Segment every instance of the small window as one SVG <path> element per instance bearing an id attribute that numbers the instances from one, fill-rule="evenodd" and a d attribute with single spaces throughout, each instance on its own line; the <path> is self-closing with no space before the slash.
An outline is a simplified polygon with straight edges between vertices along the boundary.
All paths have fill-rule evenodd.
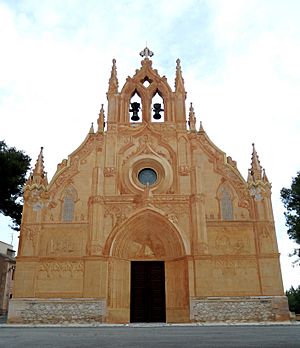
<path id="1" fill-rule="evenodd" d="M 69 194 L 68 194 L 64 197 L 63 206 L 63 220 L 64 222 L 68 222 L 73 221 L 74 217 L 74 212 L 75 204 L 73 196 Z"/>
<path id="2" fill-rule="evenodd" d="M 221 212 L 222 220 L 228 221 L 233 220 L 233 207 L 232 200 L 231 196 L 229 192 L 226 188 L 223 188 L 221 191 L 220 203 L 221 207 Z"/>
<path id="3" fill-rule="evenodd" d="M 147 184 L 149 185 L 153 185 L 157 180 L 157 175 L 155 171 L 151 168 L 145 168 L 141 170 L 138 175 L 138 180 L 139 178 L 140 183 L 146 186 Z"/>

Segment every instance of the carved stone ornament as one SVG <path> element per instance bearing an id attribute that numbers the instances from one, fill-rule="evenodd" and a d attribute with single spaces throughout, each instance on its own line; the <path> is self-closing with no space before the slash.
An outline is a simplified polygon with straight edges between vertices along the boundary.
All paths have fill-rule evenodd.
<path id="1" fill-rule="evenodd" d="M 175 214 L 173 213 L 171 213 L 167 215 L 168 219 L 174 224 L 178 224 L 178 216 Z"/>
<path id="2" fill-rule="evenodd" d="M 247 259 L 236 259 L 220 258 L 216 258 L 214 262 L 214 268 L 221 270 L 222 274 L 228 276 L 233 276 L 237 275 L 238 270 L 242 271 L 244 273 L 245 269 L 252 268 L 257 268 L 257 264 L 255 259 L 251 258 Z"/>
<path id="3" fill-rule="evenodd" d="M 104 170 L 104 176 L 107 177 L 111 177 L 115 176 L 116 172 L 116 168 L 114 167 L 105 167 Z"/>
<path id="4" fill-rule="evenodd" d="M 90 255 L 102 255 L 103 249 L 103 248 L 100 244 L 99 242 L 95 241 L 94 241 L 88 245 L 87 248 L 87 253 Z"/>
<path id="5" fill-rule="evenodd" d="M 256 187 L 252 186 L 249 191 L 251 196 L 254 197 L 255 201 L 261 201 L 263 198 L 262 193 L 262 189 L 260 187 Z"/>
<path id="6" fill-rule="evenodd" d="M 114 228 L 122 224 L 127 218 L 129 214 L 133 211 L 133 207 L 130 205 L 118 204 L 120 205 L 112 204 L 107 204 L 105 207 L 105 211 L 104 216 L 111 216 L 111 217 L 113 221 L 113 226 Z"/>
<path id="7" fill-rule="evenodd" d="M 179 166 L 179 175 L 183 176 L 187 176 L 190 175 L 191 171 L 191 170 L 190 166 L 182 165 L 184 166 Z"/>
<path id="8" fill-rule="evenodd" d="M 72 278 L 77 279 L 82 277 L 84 269 L 84 265 L 83 261 L 68 261 L 64 262 L 41 262 L 39 265 L 38 275 L 38 279 L 68 279 Z"/>
<path id="9" fill-rule="evenodd" d="M 40 226 L 34 225 L 30 226 L 26 225 L 22 227 L 21 232 L 22 236 L 26 239 L 25 240 L 32 242 L 34 247 L 36 244 L 38 235 L 40 230 Z"/>

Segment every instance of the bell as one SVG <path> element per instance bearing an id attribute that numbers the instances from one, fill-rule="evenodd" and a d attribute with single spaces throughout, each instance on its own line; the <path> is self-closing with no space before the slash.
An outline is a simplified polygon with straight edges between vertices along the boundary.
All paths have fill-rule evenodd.
<path id="1" fill-rule="evenodd" d="M 128 110 L 131 112 L 132 112 L 131 120 L 134 121 L 139 121 L 140 117 L 139 118 L 138 114 L 140 107 L 140 103 L 136 102 L 134 102 L 129 105 L 131 105 L 131 109 Z"/>
<path id="2" fill-rule="evenodd" d="M 155 120 L 159 120 L 161 117 L 160 112 L 165 110 L 163 109 L 161 109 L 161 105 L 160 103 L 156 103 L 154 104 L 153 105 L 153 109 L 154 113 L 153 117 Z"/>

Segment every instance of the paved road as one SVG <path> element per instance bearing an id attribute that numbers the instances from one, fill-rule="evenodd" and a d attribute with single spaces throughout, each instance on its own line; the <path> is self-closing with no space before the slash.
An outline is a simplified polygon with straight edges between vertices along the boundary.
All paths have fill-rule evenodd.
<path id="1" fill-rule="evenodd" d="M 154 347 L 165 347 L 180 348 L 187 347 L 191 348 L 196 347 L 210 347 L 208 348 L 220 347 L 224 348 L 241 347 L 245 348 L 252 347 L 268 347 L 272 348 L 281 347 L 289 348 L 300 347 L 300 325 L 282 326 L 181 326 L 125 327 L 121 326 L 111 327 L 19 327 L 0 327 L 0 347 L 11 348 L 24 348 L 28 347 L 38 348 L 42 347 L 45 348 L 50 347 L 54 348 L 68 347 L 72 348 L 81 347 L 117 348 L 126 347 L 134 348 L 139 347 L 145 348 Z"/>

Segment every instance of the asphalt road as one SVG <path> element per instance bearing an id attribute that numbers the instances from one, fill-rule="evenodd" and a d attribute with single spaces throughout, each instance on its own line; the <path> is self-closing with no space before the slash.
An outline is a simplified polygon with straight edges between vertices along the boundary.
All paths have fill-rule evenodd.
<path id="1" fill-rule="evenodd" d="M 0 327 L 0 347 L 12 348 L 68 347 L 72 348 L 81 347 L 104 347 L 115 348 L 128 347 L 132 348 L 141 347 L 145 348 L 152 347 L 170 347 L 174 348 L 191 347 L 220 347 L 224 348 L 229 347 L 268 347 L 272 348 L 281 347 L 289 348 L 300 347 L 300 325 L 284 325 L 282 326 L 191 326 L 125 327 L 121 326 L 109 327 Z"/>

